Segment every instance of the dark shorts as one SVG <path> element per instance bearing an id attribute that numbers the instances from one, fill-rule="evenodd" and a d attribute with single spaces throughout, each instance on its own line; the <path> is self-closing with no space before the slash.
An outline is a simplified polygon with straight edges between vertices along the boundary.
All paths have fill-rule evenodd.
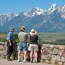
<path id="1" fill-rule="evenodd" d="M 23 42 L 19 42 L 19 51 L 23 51 L 21 50 L 27 51 L 27 43 Z"/>

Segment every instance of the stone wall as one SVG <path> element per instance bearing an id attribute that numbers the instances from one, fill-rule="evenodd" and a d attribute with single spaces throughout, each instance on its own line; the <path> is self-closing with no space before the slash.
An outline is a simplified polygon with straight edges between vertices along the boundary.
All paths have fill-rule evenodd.
<path id="1" fill-rule="evenodd" d="M 60 65 L 60 64 L 64 64 L 65 65 L 65 46 L 63 45 L 54 45 L 46 44 L 42 44 L 40 45 L 39 46 L 38 57 L 38 61 L 44 62 L 47 63 L 52 63 L 53 64 L 58 63 Z M 7 55 L 7 42 L 0 42 L 0 58 L 2 58 Z M 19 46 L 19 43 L 14 43 L 13 50 L 14 48 L 13 56 L 12 54 L 13 59 L 17 59 L 17 55 Z M 28 50 L 27 52 L 27 60 L 30 61 L 30 57 L 28 56 L 30 56 L 30 52 Z M 24 54 L 22 50 L 21 57 L 22 61 L 23 60 Z M 29 43 L 27 46 L 29 47 Z M 34 54 L 33 57 L 34 58 Z M 34 60 L 35 59 L 33 59 L 33 60 Z"/>
<path id="2" fill-rule="evenodd" d="M 58 63 L 59 65 L 63 65 L 61 64 L 65 63 L 65 46 L 59 45 L 55 45 L 43 44 L 41 50 L 41 58 L 43 61 L 44 59 L 46 63 L 54 63 L 52 64 Z"/>
<path id="3" fill-rule="evenodd" d="M 7 42 L 0 42 L 0 58 L 4 58 L 5 57 L 6 59 L 7 51 Z M 18 52 L 17 49 L 17 44 L 14 43 L 13 47 L 14 53 L 13 51 L 13 56 L 16 56 L 14 55 Z"/>
<path id="4" fill-rule="evenodd" d="M 6 42 L 0 42 L 0 58 L 4 58 L 2 57 L 6 56 L 7 52 L 6 54 L 7 50 L 7 48 L 6 44 L 7 46 Z"/>

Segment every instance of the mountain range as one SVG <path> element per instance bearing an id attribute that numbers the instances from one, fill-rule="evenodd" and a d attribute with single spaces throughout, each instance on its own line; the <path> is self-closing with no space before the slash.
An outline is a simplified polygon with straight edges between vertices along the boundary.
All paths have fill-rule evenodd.
<path id="1" fill-rule="evenodd" d="M 10 11 L 10 12 L 6 14 L 7 13 L 2 14 L 4 15 L 0 14 L 0 32 L 7 32 L 11 29 L 9 28 L 15 28 L 15 32 L 20 32 L 20 28 L 21 26 L 25 26 L 26 30 L 26 32 L 30 32 L 31 29 L 34 29 L 38 31 L 39 32 L 48 32 L 61 33 L 65 33 L 65 5 L 61 6 L 63 7 L 58 7 L 55 3 L 51 5 L 51 6 L 47 11 L 42 9 L 37 6 L 38 7 L 30 7 L 30 8 L 27 12 L 23 13 L 25 12 L 20 12 L 20 14 L 15 14 Z"/>

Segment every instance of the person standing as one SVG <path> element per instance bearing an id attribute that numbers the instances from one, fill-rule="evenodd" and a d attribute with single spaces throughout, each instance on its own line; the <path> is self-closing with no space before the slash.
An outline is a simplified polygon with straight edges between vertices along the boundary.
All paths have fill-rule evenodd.
<path id="1" fill-rule="evenodd" d="M 28 34 L 24 32 L 26 30 L 24 26 L 23 26 L 19 29 L 21 29 L 21 31 L 18 35 L 18 36 L 20 43 L 19 41 L 19 46 L 18 59 L 18 63 L 20 60 L 20 56 L 22 49 L 24 52 L 24 61 L 22 62 L 26 62 L 27 50 L 27 44 Z"/>
<path id="2" fill-rule="evenodd" d="M 38 44 L 37 39 L 38 41 L 38 36 L 35 34 L 37 34 L 37 30 L 36 32 L 33 28 L 30 33 L 31 34 L 30 37 L 30 42 L 29 49 L 28 49 L 30 52 L 30 59 L 31 63 L 33 63 L 33 59 L 32 61 L 33 55 L 33 51 L 35 55 L 35 63 L 37 63 L 38 54 L 37 53 L 39 49 L 38 48 Z"/>
<path id="3" fill-rule="evenodd" d="M 9 33 L 7 35 L 7 60 L 10 61 L 11 59 L 10 58 L 13 52 L 13 43 L 14 39 L 13 36 L 14 28 L 11 28 Z"/>

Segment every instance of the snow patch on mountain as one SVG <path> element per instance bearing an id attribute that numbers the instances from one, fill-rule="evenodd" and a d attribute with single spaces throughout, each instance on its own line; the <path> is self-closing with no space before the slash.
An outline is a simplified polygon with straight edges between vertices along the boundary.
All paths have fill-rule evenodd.
<path id="1" fill-rule="evenodd" d="M 65 6 L 64 4 L 61 8 L 61 17 L 64 18 L 65 18 Z"/>
<path id="2" fill-rule="evenodd" d="M 17 16 L 18 16 L 18 14 L 14 14 L 14 13 L 10 11 L 11 12 L 7 13 L 7 17 L 9 18 L 9 21 L 13 18 Z"/>
<path id="3" fill-rule="evenodd" d="M 1 17 L 1 13 L 0 15 Z"/>
<path id="4" fill-rule="evenodd" d="M 61 11 L 60 7 L 58 7 L 55 3 L 53 4 L 52 5 L 48 10 L 48 11 L 50 14 L 54 12 L 56 10 L 58 10 L 59 13 Z"/>
<path id="5" fill-rule="evenodd" d="M 5 12 L 4 15 L 7 15 Z"/>
<path id="6" fill-rule="evenodd" d="M 38 15 L 42 14 L 46 11 L 42 9 L 37 6 L 38 7 L 30 7 L 30 9 L 25 13 L 23 14 L 26 16 L 31 17 L 37 15 Z"/>

